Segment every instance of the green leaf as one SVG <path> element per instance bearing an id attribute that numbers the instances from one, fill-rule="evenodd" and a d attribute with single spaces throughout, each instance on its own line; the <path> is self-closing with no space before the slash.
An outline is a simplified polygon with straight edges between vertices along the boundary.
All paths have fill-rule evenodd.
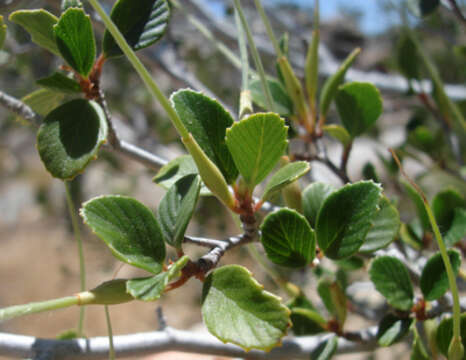
<path id="1" fill-rule="evenodd" d="M 331 136 L 340 142 L 345 146 L 348 146 L 351 142 L 352 140 L 350 135 L 346 129 L 344 127 L 337 125 L 331 124 L 333 125 L 327 125 L 321 128 Z"/>
<path id="2" fill-rule="evenodd" d="M 456 208 L 466 208 L 466 201 L 460 193 L 455 190 L 451 189 L 446 189 L 436 194 L 432 201 L 432 210 L 434 214 L 435 218 L 442 233 L 447 232 L 450 228 L 453 222 L 454 217 Z"/>
<path id="3" fill-rule="evenodd" d="M 411 357 L 410 355 L 410 360 L 428 360 L 430 359 L 428 355 L 422 340 L 419 335 L 417 330 L 416 330 L 415 326 L 412 327 L 413 330 L 413 334 L 414 338 L 412 348 Z"/>
<path id="4" fill-rule="evenodd" d="M 184 256 L 171 265 L 169 269 L 152 277 L 141 278 L 128 280 L 126 283 L 126 291 L 135 298 L 144 301 L 154 301 L 160 298 L 168 284 L 171 281 L 178 276 L 180 272 L 189 261 L 189 257 Z"/>
<path id="5" fill-rule="evenodd" d="M 443 319 L 440 323 L 437 329 L 436 336 L 436 340 L 437 346 L 440 352 L 446 357 L 448 357 L 448 349 L 452 340 L 453 334 L 453 321 L 452 317 L 448 317 Z M 460 333 L 463 346 L 466 350 L 466 313 L 462 313 L 460 317 Z"/>
<path id="6" fill-rule="evenodd" d="M 317 290 L 325 306 L 328 311 L 338 322 L 341 328 L 342 328 L 346 320 L 347 314 L 347 299 L 345 294 L 342 288 L 338 283 L 327 278 L 323 278 L 318 282 Z"/>
<path id="7" fill-rule="evenodd" d="M 111 18 L 126 40 L 133 50 L 137 51 L 147 47 L 153 44 L 162 38 L 167 28 L 170 17 L 170 8 L 167 0 L 118 0 L 113 7 L 111 13 Z M 123 53 L 108 30 L 106 30 L 104 35 L 103 44 L 103 50 L 106 58 L 123 55 Z"/>
<path id="8" fill-rule="evenodd" d="M 90 18 L 82 9 L 73 7 L 65 11 L 61 16 L 58 22 L 54 27 L 56 43 L 60 52 L 63 57 L 74 70 L 85 77 L 88 76 L 94 64 L 96 54 L 95 39 Z"/>
<path id="9" fill-rule="evenodd" d="M 292 323 L 292 327 L 293 333 L 297 336 L 315 335 L 326 331 L 326 321 L 316 310 L 297 307 L 291 308 L 291 313 L 290 318 Z"/>
<path id="10" fill-rule="evenodd" d="M 280 169 L 272 176 L 270 180 L 265 187 L 264 193 L 261 199 L 265 201 L 269 199 L 283 188 L 292 183 L 304 175 L 310 170 L 310 166 L 308 162 L 300 161 L 296 161 L 298 162 L 293 162 L 286 165 Z"/>
<path id="11" fill-rule="evenodd" d="M 56 72 L 51 75 L 47 77 L 36 80 L 37 84 L 43 87 L 54 91 L 75 94 L 81 92 L 81 88 L 78 82 L 71 78 L 59 72 Z"/>
<path id="12" fill-rule="evenodd" d="M 89 162 L 97 157 L 97 154 L 100 147 L 106 141 L 107 133 L 107 125 L 105 116 L 101 107 L 95 102 L 82 99 L 77 99 L 66 103 L 57 108 L 47 115 L 37 134 L 37 148 L 42 161 L 49 172 L 55 177 L 62 179 L 70 179 L 82 172 Z"/>
<path id="13" fill-rule="evenodd" d="M 315 226 L 318 214 L 321 207 L 324 202 L 328 196 L 336 190 L 334 186 L 330 184 L 325 183 L 315 182 L 306 187 L 302 195 L 303 208 L 304 214 L 311 226 Z"/>
<path id="14" fill-rule="evenodd" d="M 4 16 L 0 16 L 0 50 L 3 48 L 6 37 L 7 31 L 7 27 L 4 22 L 3 17 Z"/>
<path id="15" fill-rule="evenodd" d="M 62 0 L 61 9 L 62 12 L 65 12 L 67 9 L 72 7 L 83 8 L 83 6 L 80 0 Z"/>
<path id="16" fill-rule="evenodd" d="M 429 15 L 435 11 L 440 4 L 440 0 L 408 0 L 407 3 L 408 8 L 415 16 L 419 17 L 423 17 Z"/>
<path id="17" fill-rule="evenodd" d="M 398 66 L 402 74 L 409 80 L 414 79 L 420 79 L 420 71 L 421 67 L 419 66 L 420 62 L 419 55 L 417 51 L 416 46 L 411 37 L 406 34 L 401 36 L 398 44 L 397 53 L 397 58 Z"/>
<path id="18" fill-rule="evenodd" d="M 36 113 L 42 116 L 46 116 L 62 102 L 65 97 L 64 94 L 53 91 L 46 89 L 39 89 L 23 97 L 21 101 L 27 105 Z M 20 118 L 19 114 L 16 118 Z"/>
<path id="19" fill-rule="evenodd" d="M 375 182 L 380 183 L 380 178 L 377 173 L 375 166 L 370 162 L 367 162 L 364 166 L 362 170 L 362 174 L 364 179 L 367 180 L 372 180 Z"/>
<path id="20" fill-rule="evenodd" d="M 346 272 L 349 271 L 359 270 L 359 269 L 363 268 L 365 264 L 364 259 L 358 256 L 352 256 L 352 257 L 345 259 L 337 261 L 336 262 L 337 265 Z"/>
<path id="21" fill-rule="evenodd" d="M 399 318 L 392 314 L 388 314 L 380 321 L 378 329 L 377 336 L 378 344 L 385 347 L 390 346 L 395 343 L 401 340 L 408 333 L 411 326 L 413 320 L 408 318 Z"/>
<path id="22" fill-rule="evenodd" d="M 227 130 L 226 139 L 227 146 L 240 173 L 251 190 L 258 184 L 263 181 L 276 165 L 283 153 L 288 143 L 287 138 L 287 133 L 288 127 L 284 125 L 284 120 L 274 113 L 259 113 L 251 116 L 234 124 L 231 128 Z"/>
<path id="23" fill-rule="evenodd" d="M 268 78 L 267 83 L 271 93 L 273 103 L 274 111 L 283 116 L 288 116 L 293 113 L 293 105 L 292 101 L 281 84 L 278 80 L 272 78 Z M 262 108 L 270 110 L 267 105 L 267 100 L 265 95 L 263 89 L 260 79 L 252 79 L 249 84 L 249 89 L 251 92 L 253 102 Z"/>
<path id="24" fill-rule="evenodd" d="M 281 304 L 279 298 L 274 295 L 263 290 L 263 286 L 258 283 L 246 268 L 236 265 L 228 265 L 215 270 L 207 277 L 204 283 L 202 297 L 202 315 L 209 332 L 224 342 L 231 342 L 247 350 L 254 349 L 269 350 L 278 345 L 290 324 L 288 308 Z"/>
<path id="25" fill-rule="evenodd" d="M 330 360 L 336 352 L 338 347 L 338 337 L 336 336 L 332 336 L 332 337 L 326 340 L 322 341 L 319 345 L 311 354 L 310 360 Z"/>
<path id="26" fill-rule="evenodd" d="M 261 226 L 261 240 L 268 258 L 276 264 L 294 268 L 303 267 L 310 263 L 315 257 L 315 234 L 305 218 L 296 211 L 290 209 L 284 208 L 268 215 Z"/>
<path id="27" fill-rule="evenodd" d="M 152 273 L 157 274 L 161 272 L 165 258 L 165 244 L 163 240 L 162 232 L 156 219 L 151 210 L 136 200 L 131 198 L 120 196 L 102 196 L 90 200 L 84 204 L 81 210 L 81 215 L 86 223 L 106 244 L 117 258 L 124 262 Z"/>
<path id="28" fill-rule="evenodd" d="M 377 210 L 380 197 L 382 191 L 381 186 L 370 181 L 363 181 L 353 184 L 349 184 L 334 192 L 325 200 L 318 214 L 316 225 L 316 233 L 319 246 L 326 256 L 332 259 L 337 260 L 348 257 L 356 253 L 363 244 L 366 236 L 372 226 L 372 221 Z"/>
<path id="29" fill-rule="evenodd" d="M 415 205 L 418 217 L 424 230 L 424 231 L 429 230 L 431 229 L 430 224 L 427 213 L 424 206 L 424 203 L 421 197 L 417 191 L 407 182 L 403 180 L 401 182 L 406 190 L 407 194 Z"/>
<path id="30" fill-rule="evenodd" d="M 225 143 L 225 139 L 226 129 L 232 125 L 234 121 L 230 114 L 226 111 L 220 103 L 200 93 L 191 90 L 183 89 L 172 94 L 171 99 L 173 105 L 182 122 L 195 139 L 205 153 L 217 166 L 222 173 L 228 183 L 232 183 L 238 177 L 238 171 Z"/>
<path id="31" fill-rule="evenodd" d="M 176 248 L 181 250 L 181 245 L 183 241 L 185 232 L 196 206 L 200 191 L 201 183 L 199 175 L 190 174 L 177 181 L 167 192 L 160 202 L 157 216 L 165 241 Z"/>
<path id="32" fill-rule="evenodd" d="M 53 27 L 58 22 L 58 18 L 45 10 L 42 9 L 38 10 L 19 10 L 14 12 L 9 16 L 9 20 L 23 27 L 31 36 L 31 41 L 57 55 L 60 55 L 55 39 Z"/>
<path id="33" fill-rule="evenodd" d="M 451 227 L 445 235 L 444 240 L 447 246 L 452 246 L 454 245 L 466 237 L 466 209 L 458 208 L 454 210 L 454 215 Z"/>
<path id="34" fill-rule="evenodd" d="M 167 190 L 175 184 L 178 180 L 187 175 L 194 174 L 199 174 L 198 170 L 195 163 L 193 159 L 190 155 L 182 155 L 171 161 L 167 164 L 162 167 L 157 174 L 152 180 Z M 212 195 L 210 191 L 206 187 L 202 182 L 200 194 L 202 196 L 207 196 Z"/>
<path id="35" fill-rule="evenodd" d="M 375 124 L 376 121 L 380 116 L 383 110 L 382 99 L 379 90 L 373 84 L 360 82 L 352 82 L 347 84 L 340 86 L 335 98 L 338 111 L 343 124 L 353 138 L 362 134 Z"/>
<path id="36" fill-rule="evenodd" d="M 371 281 L 373 282 L 378 292 L 382 294 L 390 305 L 398 309 L 406 311 L 410 310 L 413 305 L 413 299 L 414 293 L 408 270 L 404 264 L 401 261 L 394 257 L 388 256 L 381 256 L 373 260 L 369 272 Z"/>
<path id="37" fill-rule="evenodd" d="M 372 226 L 365 238 L 364 243 L 360 249 L 361 252 L 372 252 L 387 246 L 395 239 L 399 231 L 401 224 L 400 217 L 398 211 L 384 195 L 380 200 L 379 205 L 379 209 L 372 220 Z"/>
<path id="38" fill-rule="evenodd" d="M 427 301 L 431 301 L 436 300 L 445 294 L 445 293 L 449 288 L 449 284 L 447 275 L 443 260 L 439 251 L 438 253 L 429 258 L 422 272 L 420 280 L 420 287 L 424 296 Z M 461 256 L 459 252 L 455 250 L 448 250 L 448 254 L 455 276 L 458 274 L 461 263 Z"/>
<path id="39" fill-rule="evenodd" d="M 321 116 L 326 116 L 330 107 L 330 105 L 334 98 L 337 92 L 339 87 L 343 81 L 347 71 L 352 64 L 359 53 L 360 53 L 361 49 L 357 48 L 348 56 L 337 71 L 330 77 L 325 82 L 321 92 L 320 99 L 320 110 Z"/>

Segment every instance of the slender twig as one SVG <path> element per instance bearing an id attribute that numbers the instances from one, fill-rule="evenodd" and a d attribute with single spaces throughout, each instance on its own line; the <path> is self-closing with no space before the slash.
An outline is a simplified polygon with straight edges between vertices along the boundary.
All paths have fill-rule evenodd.
<path id="1" fill-rule="evenodd" d="M 163 330 L 159 331 L 126 335 L 114 336 L 114 344 L 116 357 L 136 357 L 169 351 L 174 351 L 222 356 L 258 360 L 266 359 L 273 360 L 292 358 L 297 359 L 309 359 L 309 354 L 315 350 L 321 343 L 327 339 L 329 335 L 308 336 L 288 338 L 283 339 L 282 344 L 268 352 L 253 350 L 247 352 L 235 345 L 223 343 L 209 334 L 184 331 L 167 327 Z M 109 351 L 108 337 L 99 337 L 86 339 L 64 340 L 52 340 L 4 333 L 0 333 L 0 355 L 16 358 L 35 358 L 46 353 L 49 359 L 61 360 L 70 359 L 107 359 Z M 359 353 L 366 351 L 373 351 L 377 346 L 376 338 L 377 326 L 358 331 L 360 342 L 353 342 L 339 338 L 337 354 Z"/>
<path id="2" fill-rule="evenodd" d="M 115 355 L 114 343 L 113 338 L 113 334 L 111 322 L 108 305 L 104 305 L 106 319 L 108 335 L 109 345 L 109 360 L 113 360 L 116 358 Z"/>
<path id="3" fill-rule="evenodd" d="M 213 248 L 217 247 L 218 246 L 224 246 L 226 242 L 212 239 L 195 237 L 187 236 L 184 237 L 184 242 L 194 244 L 202 247 Z"/>
<path id="4" fill-rule="evenodd" d="M 352 148 L 352 142 L 351 142 L 347 145 L 345 145 L 342 155 L 341 161 L 340 170 L 343 174 L 347 174 L 347 166 L 350 155 Z"/>
<path id="5" fill-rule="evenodd" d="M 80 291 L 82 292 L 86 290 L 86 273 L 84 255 L 81 233 L 76 210 L 72 196 L 69 182 L 65 180 L 66 197 L 69 214 L 71 218 L 74 235 L 78 246 L 79 265 L 80 281 Z M 85 308 L 81 306 L 80 310 L 78 326 L 77 330 L 78 336 L 83 336 L 83 328 L 85 312 Z"/>
<path id="6" fill-rule="evenodd" d="M 462 23 L 462 24 L 466 26 L 466 19 L 457 3 L 456 4 L 456 0 L 448 0 L 453 12 Z"/>
<path id="7" fill-rule="evenodd" d="M 21 101 L 1 91 L 0 92 L 0 104 L 8 109 L 13 112 L 27 120 L 32 122 L 34 125 L 39 126 L 41 123 L 41 116 L 34 112 L 31 108 Z"/>

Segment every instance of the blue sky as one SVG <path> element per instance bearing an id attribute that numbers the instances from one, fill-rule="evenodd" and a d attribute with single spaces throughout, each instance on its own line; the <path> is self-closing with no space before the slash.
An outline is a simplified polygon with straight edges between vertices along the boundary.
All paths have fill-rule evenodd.
<path id="1" fill-rule="evenodd" d="M 381 13 L 380 4 L 379 0 L 321 0 L 320 2 L 321 16 L 323 20 L 328 20 L 338 15 L 342 8 L 351 8 L 361 12 L 362 16 L 360 26 L 362 31 L 369 34 L 376 34 L 382 32 L 390 25 L 397 21 L 395 19 L 391 19 L 385 14 Z M 305 9 L 308 8 L 311 17 L 311 5 L 315 2 L 312 0 L 272 0 L 276 2 L 287 2 L 297 4 L 301 6 Z M 213 8 L 220 13 L 222 9 L 222 5 L 214 0 L 209 0 Z M 264 0 L 264 4 L 271 0 Z"/>

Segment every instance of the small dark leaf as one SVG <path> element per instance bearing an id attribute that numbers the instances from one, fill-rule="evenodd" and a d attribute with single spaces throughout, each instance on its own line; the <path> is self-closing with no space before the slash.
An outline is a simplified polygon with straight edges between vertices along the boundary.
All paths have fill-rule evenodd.
<path id="1" fill-rule="evenodd" d="M 51 75 L 47 77 L 36 80 L 37 84 L 45 88 L 59 92 L 70 93 L 75 94 L 81 92 L 81 88 L 78 82 L 59 72 L 56 72 Z"/>
<path id="2" fill-rule="evenodd" d="M 304 217 L 294 210 L 284 208 L 268 215 L 265 219 L 261 227 L 261 241 L 270 260 L 276 264 L 288 267 L 303 267 L 310 263 L 315 257 L 315 236 L 314 232 Z"/>
<path id="3" fill-rule="evenodd" d="M 408 0 L 407 4 L 409 9 L 415 16 L 419 17 L 423 17 L 429 15 L 435 11 L 440 4 L 440 0 Z"/>
<path id="4" fill-rule="evenodd" d="M 448 247 L 454 245 L 466 237 L 466 209 L 458 208 L 455 209 L 452 224 L 449 230 L 445 235 L 444 239 Z"/>
<path id="5" fill-rule="evenodd" d="M 311 226 L 315 226 L 317 218 L 318 213 L 322 205 L 328 196 L 336 190 L 334 186 L 330 184 L 325 183 L 315 182 L 306 187 L 302 194 L 303 211 L 305 216 L 311 225 Z"/>
<path id="6" fill-rule="evenodd" d="M 176 111 L 181 120 L 187 129 L 192 135 L 205 153 L 217 166 L 222 173 L 228 183 L 232 183 L 238 177 L 238 171 L 225 142 L 226 129 L 233 125 L 233 119 L 220 103 L 200 93 L 191 90 L 183 89 L 172 94 L 171 100 Z"/>
<path id="7" fill-rule="evenodd" d="M 338 337 L 336 336 L 332 336 L 332 337 L 326 340 L 325 340 L 321 343 L 319 345 L 311 354 L 310 360 L 330 360 L 336 352 L 338 348 Z"/>
<path id="8" fill-rule="evenodd" d="M 460 208 L 466 209 L 466 201 L 460 193 L 455 190 L 451 189 L 446 189 L 436 194 L 432 201 L 432 210 L 441 232 L 445 233 L 451 228 L 455 214 L 455 209 Z"/>
<path id="9" fill-rule="evenodd" d="M 85 203 L 81 211 L 81 215 L 86 223 L 106 244 L 117 258 L 129 264 L 146 270 L 152 273 L 157 274 L 161 272 L 165 258 L 165 246 L 162 233 L 156 219 L 151 210 L 136 200 L 131 198 L 119 196 L 101 196 L 93 199 Z"/>
<path id="10" fill-rule="evenodd" d="M 439 251 L 428 260 L 422 272 L 420 282 L 420 287 L 424 296 L 427 301 L 432 301 L 441 297 L 449 288 L 449 283 L 444 263 Z M 448 254 L 455 276 L 457 275 L 461 264 L 461 256 L 459 252 L 455 250 L 448 250 Z"/>
<path id="11" fill-rule="evenodd" d="M 416 47 L 412 39 L 408 34 L 404 34 L 400 39 L 398 44 L 397 55 L 398 66 L 401 72 L 406 78 L 411 79 L 420 79 L 420 71 L 421 67 L 418 65 L 420 64 L 419 55 Z"/>
<path id="12" fill-rule="evenodd" d="M 294 307 L 291 311 L 290 320 L 291 318 L 292 326 L 293 333 L 297 336 L 302 336 L 318 334 L 326 331 L 326 320 L 315 310 L 308 309 L 304 308 Z"/>
<path id="13" fill-rule="evenodd" d="M 371 181 L 364 181 L 353 184 L 349 184 L 334 192 L 325 200 L 319 212 L 316 225 L 316 232 L 318 244 L 326 256 L 336 261 L 355 254 L 363 244 L 366 236 L 371 228 L 373 219 L 377 210 L 382 188 Z"/>
<path id="14" fill-rule="evenodd" d="M 413 304 L 413 298 L 414 294 L 408 270 L 404 264 L 401 261 L 394 257 L 388 256 L 381 256 L 372 261 L 372 263 L 369 272 L 370 278 L 376 288 L 387 300 L 389 304 L 398 309 L 407 311 L 410 310 Z"/>
<path id="15" fill-rule="evenodd" d="M 171 265 L 169 269 L 152 277 L 128 280 L 126 283 L 126 287 L 127 293 L 131 294 L 135 298 L 144 301 L 154 301 L 160 298 L 169 282 L 178 276 L 183 267 L 188 263 L 189 259 L 186 255 Z"/>
<path id="16" fill-rule="evenodd" d="M 377 335 L 378 342 L 380 346 L 390 346 L 395 343 L 401 340 L 408 333 L 413 320 L 408 318 L 399 318 L 392 314 L 388 314 L 380 321 L 378 330 Z"/>
<path id="17" fill-rule="evenodd" d="M 107 131 L 107 125 L 104 113 L 100 106 L 95 102 L 82 99 L 76 99 L 62 105 L 48 114 L 43 123 L 39 129 L 37 137 L 37 148 L 42 161 L 49 172 L 55 177 L 62 179 L 70 179 L 83 171 L 90 161 L 96 158 L 100 146 L 106 141 Z"/>
<path id="18" fill-rule="evenodd" d="M 448 349 L 450 345 L 453 335 L 453 319 L 450 317 L 443 319 L 440 323 L 437 329 L 436 336 L 436 343 L 439 350 L 445 357 L 448 357 Z M 460 333 L 462 341 L 463 346 L 466 350 L 466 313 L 462 313 L 460 319 L 460 325 L 461 329 Z"/>
<path id="19" fill-rule="evenodd" d="M 94 64 L 96 51 L 94 35 L 90 18 L 82 9 L 72 7 L 63 13 L 58 22 L 54 27 L 55 38 L 58 49 L 63 57 L 74 70 L 85 77 L 89 74 Z"/>
<path id="20" fill-rule="evenodd" d="M 342 269 L 346 271 L 352 271 L 360 269 L 365 266 L 364 265 L 364 259 L 358 256 L 352 256 L 352 257 L 345 259 L 337 261 L 336 262 L 337 265 Z"/>
<path id="21" fill-rule="evenodd" d="M 380 179 L 378 175 L 375 167 L 371 162 L 367 162 L 364 166 L 362 172 L 362 174 L 365 180 L 372 180 L 377 183 L 380 183 Z"/>
<path id="22" fill-rule="evenodd" d="M 177 181 L 168 191 L 162 199 L 160 203 L 157 216 L 165 241 L 179 250 L 183 241 L 185 232 L 194 211 L 199 195 L 201 184 L 199 175 L 190 174 Z"/>
<path id="23" fill-rule="evenodd" d="M 202 297 L 202 315 L 209 332 L 224 342 L 230 342 L 238 345 L 247 350 L 254 349 L 269 350 L 278 345 L 290 324 L 288 308 L 281 304 L 279 298 L 274 295 L 263 290 L 263 286 L 258 283 L 246 268 L 236 265 L 229 265 L 217 269 L 210 273 L 204 283 Z"/>
<path id="24" fill-rule="evenodd" d="M 161 39 L 165 32 L 170 18 L 170 8 L 167 0 L 118 0 L 113 7 L 111 13 L 111 18 L 122 34 L 128 43 L 135 51 L 148 47 Z M 104 35 L 103 46 L 104 55 L 108 58 L 123 55 L 121 50 L 110 33 L 106 30 Z"/>

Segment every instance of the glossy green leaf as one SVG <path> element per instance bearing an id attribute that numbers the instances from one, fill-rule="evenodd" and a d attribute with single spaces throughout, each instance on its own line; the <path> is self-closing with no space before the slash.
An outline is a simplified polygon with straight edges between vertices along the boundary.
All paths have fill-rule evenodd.
<path id="1" fill-rule="evenodd" d="M 376 184 L 371 181 L 364 181 L 353 184 L 349 184 L 334 192 L 326 198 L 318 214 L 316 225 L 316 233 L 319 246 L 326 256 L 332 259 L 337 260 L 348 257 L 356 253 L 363 244 L 365 238 L 372 226 L 372 222 L 375 214 L 378 209 L 378 205 L 382 189 L 380 185 Z"/>
<path id="2" fill-rule="evenodd" d="M 394 257 L 388 256 L 381 256 L 372 261 L 372 263 L 369 271 L 370 278 L 377 290 L 379 292 L 384 296 L 389 304 L 395 308 L 406 311 L 410 310 L 413 305 L 413 299 L 414 293 L 408 270 L 404 264 L 401 261 Z"/>
<path id="3" fill-rule="evenodd" d="M 47 77 L 36 80 L 37 84 L 43 87 L 54 91 L 75 94 L 81 92 L 81 88 L 78 82 L 71 78 L 59 72 L 56 72 L 51 75 Z"/>
<path id="4" fill-rule="evenodd" d="M 171 161 L 167 164 L 162 167 L 157 174 L 152 180 L 167 190 L 177 182 L 178 180 L 187 175 L 194 174 L 199 174 L 198 170 L 195 163 L 193 159 L 190 155 L 182 155 Z M 200 195 L 206 196 L 208 195 L 212 195 L 210 191 L 202 183 L 201 188 Z"/>
<path id="5" fill-rule="evenodd" d="M 22 98 L 21 101 L 27 105 L 36 113 L 42 116 L 45 116 L 58 106 L 59 106 L 65 97 L 65 95 L 48 89 L 40 89 L 36 90 Z M 18 114 L 17 119 L 22 118 Z"/>
<path id="6" fill-rule="evenodd" d="M 326 331 L 326 321 L 317 311 L 303 308 L 296 307 L 291 310 L 290 320 L 291 318 L 293 333 L 297 336 L 315 335 Z"/>
<path id="7" fill-rule="evenodd" d="M 43 123 L 39 129 L 37 137 L 37 148 L 42 161 L 49 172 L 55 177 L 62 179 L 70 179 L 82 172 L 89 162 L 97 157 L 97 154 L 100 147 L 106 141 L 107 133 L 107 122 L 102 108 L 95 102 L 82 99 L 77 99 L 66 103 L 57 108 L 47 115 Z"/>
<path id="8" fill-rule="evenodd" d="M 326 308 L 331 315 L 337 320 L 342 328 L 346 320 L 347 314 L 347 299 L 345 294 L 338 282 L 331 280 L 327 278 L 323 278 L 318 282 L 317 290 Z"/>
<path id="9" fill-rule="evenodd" d="M 428 260 L 422 272 L 420 280 L 420 287 L 424 296 L 427 301 L 431 301 L 436 300 L 445 294 L 445 293 L 449 288 L 449 284 L 447 275 L 443 260 L 439 251 Z M 448 255 L 455 275 L 458 274 L 461 263 L 461 256 L 459 252 L 455 250 L 448 250 Z"/>
<path id="10" fill-rule="evenodd" d="M 110 15 L 112 20 L 118 28 L 132 49 L 136 51 L 147 47 L 153 44 L 162 38 L 167 28 L 170 17 L 170 6 L 166 0 L 118 0 L 113 7 Z M 103 49 L 104 53 L 107 58 L 118 56 L 123 54 L 110 32 L 105 31 L 103 43 Z"/>
<path id="11" fill-rule="evenodd" d="M 251 116 L 234 124 L 231 128 L 227 130 L 226 142 L 237 168 L 249 187 L 252 189 L 258 184 L 265 179 L 275 166 L 283 154 L 288 143 L 287 138 L 287 132 L 288 128 L 280 117 L 273 113 L 259 113 Z"/>
<path id="12" fill-rule="evenodd" d="M 73 69 L 86 78 L 91 70 L 94 64 L 96 53 L 96 49 L 94 35 L 90 18 L 82 9 L 73 7 L 65 11 L 60 18 L 58 22 L 54 27 L 55 38 L 57 46 L 62 56 Z"/>
<path id="13" fill-rule="evenodd" d="M 56 44 L 55 37 L 53 29 L 54 25 L 58 22 L 58 18 L 44 9 L 38 10 L 19 10 L 14 12 L 9 16 L 9 20 L 23 27 L 31 36 L 31 40 L 38 45 L 48 50 L 57 55 L 61 55 Z"/>
<path id="14" fill-rule="evenodd" d="M 185 231 L 194 212 L 199 196 L 201 185 L 201 181 L 199 175 L 190 174 L 177 181 L 167 192 L 160 202 L 157 216 L 165 241 L 180 250 L 184 237 Z"/>
<path id="15" fill-rule="evenodd" d="M 230 342 L 240 346 L 246 350 L 254 349 L 269 350 L 278 345 L 290 324 L 288 308 L 281 304 L 279 298 L 263 290 L 262 286 L 254 279 L 249 271 L 243 267 L 236 265 L 228 265 L 215 270 L 205 279 L 202 296 L 202 315 L 209 332 L 224 342 Z"/>
<path id="16" fill-rule="evenodd" d="M 330 194 L 336 190 L 334 186 L 330 184 L 324 183 L 316 182 L 307 186 L 302 195 L 303 208 L 304 214 L 311 226 L 315 226 L 317 220 L 317 216 L 322 205 L 326 199 Z"/>
<path id="17" fill-rule="evenodd" d="M 191 90 L 183 89 L 172 94 L 171 99 L 173 105 L 182 122 L 195 139 L 205 153 L 217 166 L 222 173 L 228 183 L 232 183 L 238 177 L 238 171 L 225 143 L 225 139 L 226 129 L 233 125 L 233 119 L 220 103 L 200 93 Z"/>
<path id="18" fill-rule="evenodd" d="M 344 126 L 353 138 L 362 134 L 372 127 L 383 111 L 382 100 L 379 90 L 372 83 L 352 82 L 347 84 L 340 86 L 336 95 L 335 99 L 340 118 Z"/>
<path id="19" fill-rule="evenodd" d="M 304 175 L 310 170 L 310 166 L 308 162 L 300 161 L 296 161 L 298 162 L 293 162 L 286 165 L 277 171 L 271 178 L 264 189 L 264 193 L 262 197 L 263 200 L 268 200 L 285 187 L 290 184 L 297 180 Z"/>
<path id="20" fill-rule="evenodd" d="M 455 190 L 451 189 L 446 189 L 436 194 L 432 201 L 432 210 L 441 232 L 444 233 L 448 231 L 452 225 L 455 214 L 455 208 L 462 208 L 466 209 L 466 201 L 460 193 Z"/>
<path id="21" fill-rule="evenodd" d="M 321 342 L 318 346 L 311 354 L 310 360 L 330 360 L 336 352 L 338 348 L 338 337 L 336 336 L 332 336 L 332 337 Z"/>
<path id="22" fill-rule="evenodd" d="M 267 83 L 271 93 L 274 109 L 274 111 L 283 116 L 287 116 L 293 113 L 293 105 L 292 101 L 288 95 L 280 82 L 276 79 L 268 78 Z M 260 79 L 252 79 L 249 84 L 249 89 L 251 92 L 253 102 L 262 108 L 268 110 L 267 101 Z"/>
<path id="23" fill-rule="evenodd" d="M 420 62 L 418 53 L 415 45 L 411 37 L 406 34 L 401 36 L 398 44 L 397 53 L 397 57 L 398 67 L 401 72 L 406 78 L 411 79 L 420 79 L 420 73 L 421 67 L 419 66 Z"/>
<path id="24" fill-rule="evenodd" d="M 189 261 L 189 257 L 184 256 L 171 265 L 169 269 L 152 277 L 141 278 L 128 280 L 126 283 L 126 291 L 135 298 L 144 301 L 154 301 L 160 298 L 168 284 L 174 279 L 179 276 L 180 272 Z"/>
<path id="25" fill-rule="evenodd" d="M 447 246 L 452 246 L 462 240 L 466 238 L 466 209 L 458 208 L 454 210 L 454 215 L 451 227 L 445 235 L 444 240 Z"/>
<path id="26" fill-rule="evenodd" d="M 423 17 L 429 15 L 435 11 L 440 4 L 440 0 L 408 0 L 407 2 L 408 8 L 415 16 L 419 17 Z"/>
<path id="27" fill-rule="evenodd" d="M 165 245 L 160 227 L 152 211 L 136 200 L 131 198 L 120 196 L 101 196 L 86 202 L 81 210 L 81 215 L 86 223 L 106 244 L 115 256 L 122 261 L 134 266 L 148 271 L 152 273 L 157 274 L 161 272 L 165 258 Z"/>
<path id="28" fill-rule="evenodd" d="M 4 16 L 0 16 L 0 50 L 3 48 L 6 37 L 7 31 L 7 27 L 4 22 L 3 17 Z"/>
<path id="29" fill-rule="evenodd" d="M 448 349 L 450 345 L 453 335 L 453 319 L 450 317 L 443 319 L 440 323 L 437 329 L 436 336 L 436 343 L 439 350 L 446 358 L 448 355 Z M 460 333 L 462 340 L 463 347 L 466 349 L 466 313 L 462 313 L 460 317 Z"/>
<path id="30" fill-rule="evenodd" d="M 315 234 L 304 217 L 294 210 L 284 208 L 268 215 L 261 226 L 261 240 L 268 258 L 276 264 L 288 267 L 303 267 L 310 263 L 315 257 Z"/>
<path id="31" fill-rule="evenodd" d="M 410 360 L 430 360 L 429 355 L 428 355 L 422 340 L 419 335 L 418 331 L 417 331 L 415 326 L 412 326 L 414 339 L 413 342 Z"/>
<path id="32" fill-rule="evenodd" d="M 388 314 L 380 321 L 378 329 L 377 336 L 378 344 L 385 347 L 390 346 L 395 343 L 399 341 L 408 334 L 410 328 L 413 321 L 413 319 L 407 318 L 400 318 L 392 314 Z"/>
<path id="33" fill-rule="evenodd" d="M 352 140 L 350 135 L 347 130 L 343 127 L 338 125 L 332 124 L 331 125 L 327 125 L 323 127 L 324 132 L 328 133 L 331 136 L 336 139 L 340 142 L 345 146 L 349 145 L 350 144 Z"/>
<path id="34" fill-rule="evenodd" d="M 321 92 L 320 99 L 320 110 L 321 116 L 326 116 L 332 102 L 337 92 L 339 87 L 343 81 L 347 71 L 354 61 L 361 50 L 358 48 L 353 51 L 345 60 L 337 71 L 331 76 L 325 82 Z"/>
<path id="35" fill-rule="evenodd" d="M 401 224 L 400 217 L 398 211 L 384 195 L 380 200 L 379 205 L 379 209 L 372 219 L 372 226 L 365 238 L 364 243 L 360 249 L 361 252 L 372 252 L 387 246 L 395 239 L 399 231 Z"/>
<path id="36" fill-rule="evenodd" d="M 69 8 L 73 7 L 82 8 L 83 6 L 81 1 L 79 0 L 62 0 L 61 7 L 61 11 L 64 12 Z"/>

